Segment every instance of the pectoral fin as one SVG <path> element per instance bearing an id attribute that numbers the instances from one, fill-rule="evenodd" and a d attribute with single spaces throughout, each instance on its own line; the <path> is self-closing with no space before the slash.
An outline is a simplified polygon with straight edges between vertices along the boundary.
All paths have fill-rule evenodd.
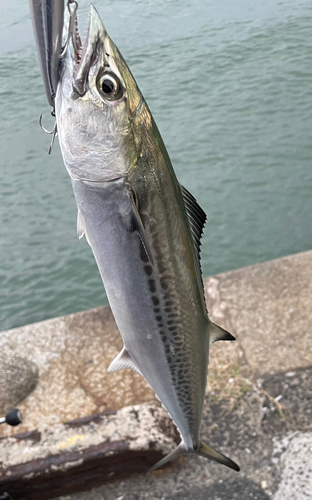
<path id="1" fill-rule="evenodd" d="M 82 213 L 80 209 L 78 209 L 77 220 L 77 235 L 80 240 L 85 234 L 88 244 L 91 246 L 90 243 L 86 229 L 85 221 Z"/>
<path id="2" fill-rule="evenodd" d="M 153 264 L 153 259 L 152 255 L 146 234 L 140 215 L 138 209 L 135 195 L 132 189 L 130 193 L 131 205 L 131 211 L 130 220 L 129 231 L 133 232 L 135 231 L 138 233 L 147 256 L 151 263 Z"/>
<path id="3" fill-rule="evenodd" d="M 210 322 L 209 325 L 210 341 L 210 345 L 220 340 L 229 340 L 231 341 L 236 340 L 234 336 L 230 333 L 212 322 Z"/>
<path id="4" fill-rule="evenodd" d="M 107 372 L 111 372 L 124 369 L 130 369 L 143 376 L 141 372 L 132 359 L 125 347 L 122 350 L 113 361 L 110 365 Z"/>

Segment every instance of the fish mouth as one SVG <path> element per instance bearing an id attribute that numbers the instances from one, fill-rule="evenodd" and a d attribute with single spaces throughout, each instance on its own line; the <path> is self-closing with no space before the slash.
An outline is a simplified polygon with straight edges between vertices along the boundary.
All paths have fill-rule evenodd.
<path id="1" fill-rule="evenodd" d="M 105 28 L 94 6 L 90 3 L 89 10 L 89 17 L 86 35 L 83 43 L 79 29 L 77 16 L 75 15 L 74 20 L 70 19 L 71 26 L 69 28 L 69 36 L 71 37 L 73 50 L 72 51 L 72 55 L 74 63 L 72 79 L 73 77 L 73 91 L 81 97 L 86 93 L 88 76 L 91 68 L 96 61 L 99 54 L 104 43 L 106 32 Z"/>

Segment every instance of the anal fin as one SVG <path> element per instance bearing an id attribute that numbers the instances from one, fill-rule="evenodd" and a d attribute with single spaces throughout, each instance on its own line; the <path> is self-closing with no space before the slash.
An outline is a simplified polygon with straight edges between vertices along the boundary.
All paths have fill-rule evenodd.
<path id="1" fill-rule="evenodd" d="M 125 347 L 122 350 L 111 363 L 108 369 L 108 372 L 111 372 L 124 369 L 130 369 L 135 372 L 138 373 L 143 376 L 141 372 L 137 366 L 132 359 Z"/>

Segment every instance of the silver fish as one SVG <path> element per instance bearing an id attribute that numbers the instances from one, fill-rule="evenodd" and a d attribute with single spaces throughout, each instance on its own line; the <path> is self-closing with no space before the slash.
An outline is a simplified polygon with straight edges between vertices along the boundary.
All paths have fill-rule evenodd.
<path id="1" fill-rule="evenodd" d="M 207 315 L 200 265 L 200 241 L 206 216 L 192 195 L 178 182 L 159 132 L 147 105 L 127 65 L 115 44 L 110 38 L 95 8 L 91 5 L 88 31 L 84 45 L 79 44 L 80 37 L 77 31 L 67 27 L 67 38 L 70 42 L 61 61 L 56 100 L 56 120 L 63 159 L 71 179 L 78 209 L 77 227 L 79 239 L 85 234 L 93 252 L 104 283 L 109 302 L 124 342 L 124 348 L 109 367 L 109 371 L 129 368 L 139 373 L 146 379 L 178 427 L 182 440 L 178 447 L 153 467 L 154 469 L 184 453 L 194 453 L 239 470 L 234 462 L 201 441 L 199 435 L 206 386 L 209 346 L 217 340 L 234 340 L 233 336 L 211 322 Z"/>

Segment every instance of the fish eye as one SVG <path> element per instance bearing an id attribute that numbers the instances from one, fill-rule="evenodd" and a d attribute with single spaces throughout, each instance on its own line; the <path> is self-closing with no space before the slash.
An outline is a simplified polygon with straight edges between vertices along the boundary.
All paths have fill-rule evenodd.
<path id="1" fill-rule="evenodd" d="M 119 99 L 122 95 L 122 87 L 118 78 L 115 74 L 110 73 L 106 73 L 99 78 L 98 85 L 99 89 L 104 96 L 105 100 L 113 101 Z"/>

